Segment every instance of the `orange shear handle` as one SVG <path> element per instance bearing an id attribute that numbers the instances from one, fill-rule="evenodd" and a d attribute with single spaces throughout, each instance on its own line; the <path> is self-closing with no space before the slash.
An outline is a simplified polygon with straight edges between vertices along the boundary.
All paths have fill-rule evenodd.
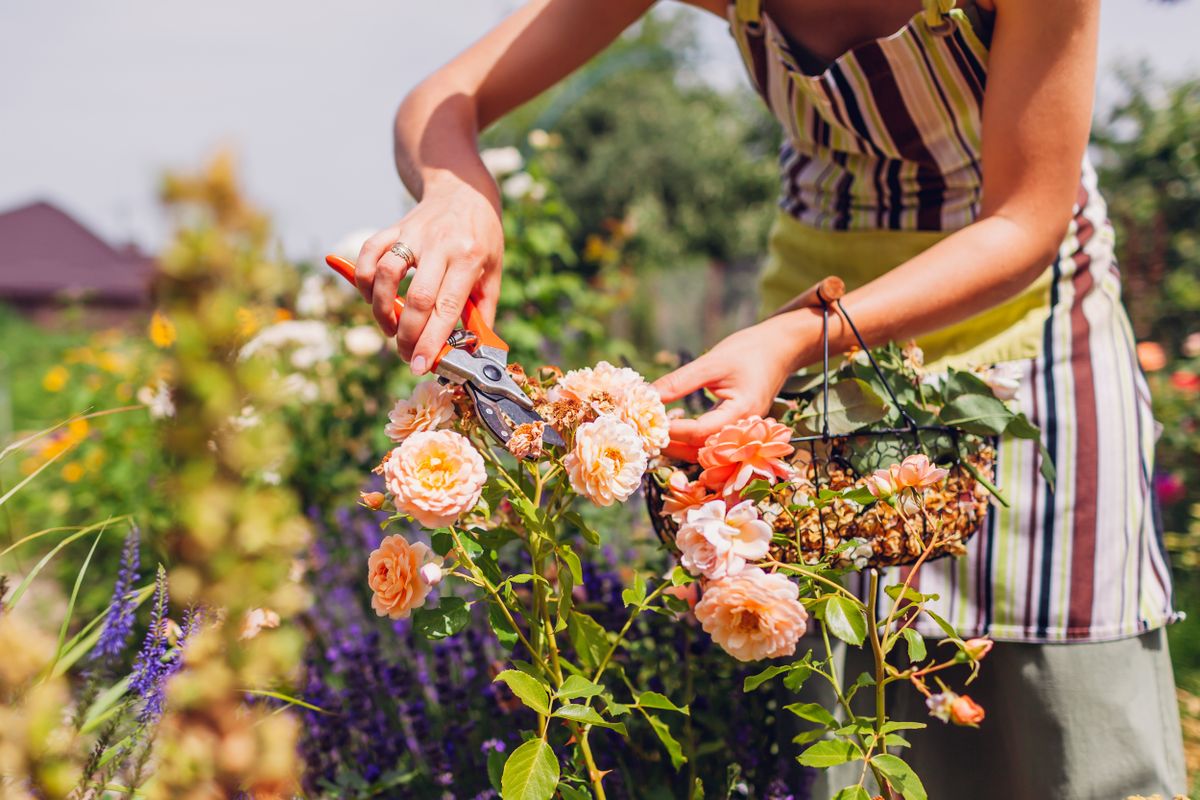
<path id="1" fill-rule="evenodd" d="M 472 348 L 482 345 L 499 349 L 505 351 L 509 349 L 507 343 L 496 334 L 486 322 L 481 311 L 469 297 L 465 300 L 461 318 L 464 328 L 475 334 L 476 342 Z M 328 266 L 340 275 L 352 285 L 356 286 L 354 264 L 338 255 L 327 255 L 325 259 Z M 452 348 L 447 343 L 434 360 L 431 369 L 436 368 L 437 364 Z M 403 299 L 397 295 L 394 301 L 395 310 L 398 317 L 405 306 Z"/>

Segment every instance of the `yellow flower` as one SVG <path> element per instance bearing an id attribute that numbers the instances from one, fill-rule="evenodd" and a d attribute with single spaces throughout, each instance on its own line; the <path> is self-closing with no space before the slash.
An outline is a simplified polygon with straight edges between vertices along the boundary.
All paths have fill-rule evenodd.
<path id="1" fill-rule="evenodd" d="M 253 336 L 257 331 L 259 327 L 258 321 L 254 312 L 247 308 L 243 307 L 239 307 L 236 311 L 236 318 L 239 334 L 246 338 Z"/>
<path id="2" fill-rule="evenodd" d="M 127 371 L 128 364 L 126 359 L 120 354 L 109 351 L 102 351 L 97 358 L 96 362 L 100 369 L 112 374 L 121 375 Z"/>
<path id="3" fill-rule="evenodd" d="M 88 421 L 83 418 L 78 418 L 73 420 L 68 424 L 67 429 L 70 438 L 76 442 L 80 441 L 87 436 L 90 429 Z"/>
<path id="4" fill-rule="evenodd" d="M 59 392 L 64 388 L 69 378 L 69 373 L 67 369 L 59 364 L 53 367 L 44 375 L 42 383 L 44 389 L 49 392 Z"/>
<path id="5" fill-rule="evenodd" d="M 170 319 L 159 311 L 155 311 L 151 319 L 149 327 L 149 338 L 155 346 L 161 349 L 165 349 L 169 347 L 176 341 L 177 333 L 175 326 Z"/>
<path id="6" fill-rule="evenodd" d="M 74 483 L 78 481 L 84 476 L 85 472 L 84 468 L 78 461 L 73 461 L 66 464 L 63 468 L 61 473 L 64 480 L 70 483 Z"/>

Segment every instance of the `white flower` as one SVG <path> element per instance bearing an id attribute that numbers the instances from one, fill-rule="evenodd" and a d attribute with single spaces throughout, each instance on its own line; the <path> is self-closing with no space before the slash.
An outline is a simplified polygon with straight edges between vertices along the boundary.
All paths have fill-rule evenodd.
<path id="1" fill-rule="evenodd" d="M 288 348 L 292 348 L 290 359 L 293 368 L 304 370 L 330 359 L 336 353 L 336 345 L 329 327 L 323 322 L 316 320 L 288 320 L 266 327 L 240 349 L 239 358 L 248 359 L 262 352 L 281 352 Z"/>
<path id="2" fill-rule="evenodd" d="M 1014 400 L 1018 398 L 1023 372 L 1022 366 L 1015 362 L 1004 362 L 993 366 L 984 373 L 983 378 L 998 399 L 1005 401 Z"/>
<path id="3" fill-rule="evenodd" d="M 343 338 L 344 344 L 348 352 L 355 356 L 365 357 L 378 353 L 385 343 L 385 339 L 376 327 L 372 325 L 360 325 L 349 328 L 345 333 Z"/>
<path id="4" fill-rule="evenodd" d="M 310 274 L 303 279 L 295 301 L 296 312 L 300 317 L 319 318 L 325 317 L 328 311 L 325 295 L 325 286 L 326 282 L 324 276 L 316 274 Z"/>
<path id="5" fill-rule="evenodd" d="M 320 392 L 319 386 L 299 373 L 291 373 L 283 377 L 282 384 L 282 392 L 284 396 L 306 403 L 314 402 L 319 398 Z"/>
<path id="6" fill-rule="evenodd" d="M 528 172 L 519 172 L 512 175 L 503 182 L 501 188 L 504 195 L 512 200 L 519 200 L 527 197 L 535 203 L 545 198 L 546 190 L 544 184 L 537 182 Z"/>
<path id="7" fill-rule="evenodd" d="M 540 150 L 549 147 L 553 142 L 553 137 L 546 131 L 540 128 L 531 130 L 528 135 L 527 140 L 531 147 Z"/>
<path id="8" fill-rule="evenodd" d="M 480 153 L 480 157 L 488 171 L 496 178 L 516 172 L 523 166 L 523 160 L 517 147 L 505 147 L 485 149 Z"/>
<path id="9" fill-rule="evenodd" d="M 139 389 L 136 396 L 139 402 L 146 406 L 152 419 L 160 419 L 173 417 L 176 410 L 172 399 L 170 387 L 160 378 L 153 386 L 145 386 Z"/>
<path id="10" fill-rule="evenodd" d="M 687 512 L 686 521 L 680 528 L 675 542 L 681 552 L 681 564 L 692 574 L 714 579 L 737 575 L 746 568 L 748 562 L 767 556 L 772 533 L 771 527 L 760 518 L 753 501 L 744 501 L 727 510 L 723 500 L 715 500 Z"/>
<path id="11" fill-rule="evenodd" d="M 576 430 L 574 448 L 562 459 L 573 489 L 597 505 L 608 506 L 625 500 L 637 490 L 647 466 L 648 458 L 641 438 L 633 427 L 613 415 L 602 415 L 595 420 L 582 425 Z"/>

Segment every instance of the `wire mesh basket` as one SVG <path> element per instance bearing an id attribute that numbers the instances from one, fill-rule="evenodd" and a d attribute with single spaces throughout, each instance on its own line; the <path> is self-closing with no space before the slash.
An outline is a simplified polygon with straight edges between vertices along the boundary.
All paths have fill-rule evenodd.
<path id="1" fill-rule="evenodd" d="M 827 559 L 841 565 L 851 562 L 858 568 L 902 565 L 965 553 L 966 542 L 982 528 L 989 503 L 989 488 L 980 479 L 993 483 L 996 440 L 967 434 L 949 425 L 919 424 L 900 402 L 890 382 L 840 301 L 845 286 L 837 278 L 828 278 L 776 313 L 803 307 L 819 307 L 823 315 L 821 409 L 830 409 L 829 322 L 833 312 L 846 322 L 903 424 L 865 427 L 844 435 L 831 434 L 828 413 L 822 413 L 819 433 L 793 432 L 794 454 L 789 458 L 795 477 L 788 483 L 800 497 L 810 498 L 865 486 L 869 474 L 920 452 L 949 472 L 939 485 L 923 490 L 922 511 L 904 510 L 886 502 L 836 497 L 822 507 L 790 506 L 788 511 L 780 502 L 759 503 L 760 514 L 776 530 L 770 556 L 781 562 L 814 564 Z M 679 522 L 665 511 L 668 475 L 679 469 L 692 481 L 701 472 L 699 465 L 673 462 L 662 457 L 645 478 L 645 495 L 653 526 L 665 546 L 674 552 Z M 691 411 L 701 411 L 709 402 L 698 393 L 687 400 Z M 785 390 L 780 400 L 796 399 Z"/>

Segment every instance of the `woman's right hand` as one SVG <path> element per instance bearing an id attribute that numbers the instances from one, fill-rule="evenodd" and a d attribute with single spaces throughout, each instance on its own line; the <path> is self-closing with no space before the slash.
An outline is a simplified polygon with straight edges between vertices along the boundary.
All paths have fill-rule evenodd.
<path id="1" fill-rule="evenodd" d="M 468 295 L 472 298 L 490 325 L 494 323 L 500 287 L 504 240 L 498 197 L 489 197 L 470 184 L 450 176 L 443 183 L 427 184 L 420 203 L 397 223 L 374 234 L 363 245 L 356 261 L 355 281 L 364 298 L 373 305 L 374 316 L 385 333 L 396 337 L 398 350 L 416 374 L 425 374 L 457 323 Z M 408 270 L 404 260 L 389 250 L 398 240 L 411 249 L 416 259 L 416 271 L 405 297 L 405 309 L 397 320 L 393 301 Z"/>

